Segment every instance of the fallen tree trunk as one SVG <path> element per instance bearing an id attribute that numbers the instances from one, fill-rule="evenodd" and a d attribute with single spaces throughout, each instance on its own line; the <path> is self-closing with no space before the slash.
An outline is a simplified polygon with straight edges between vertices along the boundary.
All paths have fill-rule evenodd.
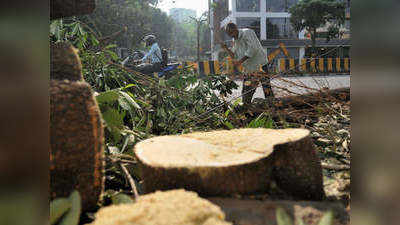
<path id="1" fill-rule="evenodd" d="M 92 13 L 95 8 L 95 0 L 50 0 L 50 18 L 51 20 L 66 17 L 82 15 Z"/>
<path id="2" fill-rule="evenodd" d="M 341 88 L 339 89 L 325 90 L 323 91 L 301 95 L 292 96 L 277 98 L 274 105 L 278 108 L 285 108 L 289 107 L 298 108 L 309 108 L 317 104 L 325 101 L 329 102 L 335 100 L 346 101 L 350 100 L 350 88 Z"/>
<path id="3" fill-rule="evenodd" d="M 320 200 L 324 196 L 321 165 L 309 136 L 309 131 L 304 129 L 287 129 L 277 130 L 257 128 L 258 129 L 239 129 L 226 131 L 200 132 L 176 136 L 162 136 L 148 139 L 137 144 L 134 149 L 136 156 L 140 162 L 144 187 L 144 192 L 182 188 L 195 191 L 201 194 L 211 196 L 220 195 L 249 194 L 269 191 L 273 180 L 283 190 L 293 196 L 302 199 L 311 199 Z"/>

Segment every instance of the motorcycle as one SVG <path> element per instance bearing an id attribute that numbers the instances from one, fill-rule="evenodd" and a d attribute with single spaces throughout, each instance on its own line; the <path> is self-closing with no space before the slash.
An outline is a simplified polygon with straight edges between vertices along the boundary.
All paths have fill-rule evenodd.
<path id="1" fill-rule="evenodd" d="M 139 67 L 140 59 L 144 57 L 145 53 L 145 52 L 138 50 L 140 51 L 135 51 L 131 54 L 133 55 L 128 56 L 121 62 L 122 66 L 126 67 L 130 69 L 135 70 Z M 156 71 L 158 78 L 163 78 L 168 79 L 172 76 L 172 72 L 178 68 L 179 64 L 180 63 L 167 63 L 163 66 L 162 66 L 160 71 Z M 145 75 L 153 76 L 153 74 L 152 73 L 148 74 L 148 73 Z"/>

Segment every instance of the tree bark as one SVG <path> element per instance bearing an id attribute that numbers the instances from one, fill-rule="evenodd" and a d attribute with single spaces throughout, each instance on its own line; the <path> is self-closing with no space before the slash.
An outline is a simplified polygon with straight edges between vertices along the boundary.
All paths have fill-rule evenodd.
<path id="1" fill-rule="evenodd" d="M 82 198 L 82 206 L 85 210 L 95 208 L 98 201 L 103 191 L 104 181 L 103 169 L 104 165 L 103 146 L 103 127 L 101 121 L 100 112 L 90 87 L 87 83 L 83 82 L 51 80 L 50 85 L 50 171 L 50 195 L 51 199 L 68 196 L 74 190 L 80 191 Z"/>
<path id="2" fill-rule="evenodd" d="M 197 22 L 197 61 L 200 62 L 200 28 L 201 22 Z"/>
<path id="3" fill-rule="evenodd" d="M 60 43 L 50 44 L 50 79 L 64 80 L 65 79 L 75 81 L 83 81 L 82 68 L 81 61 L 77 53 L 77 49 L 74 48 L 72 44 L 65 42 L 58 42 Z"/>
<path id="4" fill-rule="evenodd" d="M 317 31 L 316 33 L 316 28 L 312 28 L 311 38 L 312 40 L 312 53 L 311 57 L 314 58 L 316 57 L 316 37 Z"/>

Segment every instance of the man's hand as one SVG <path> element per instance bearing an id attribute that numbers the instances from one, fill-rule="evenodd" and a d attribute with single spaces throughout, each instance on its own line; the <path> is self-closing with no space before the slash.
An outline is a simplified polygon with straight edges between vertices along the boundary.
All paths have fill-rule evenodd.
<path id="1" fill-rule="evenodd" d="M 225 43 L 221 42 L 219 43 L 223 49 L 227 52 L 232 59 L 235 58 L 234 54 L 228 47 Z"/>
<path id="2" fill-rule="evenodd" d="M 224 42 L 219 39 L 218 36 L 215 36 L 216 40 L 217 43 L 220 44 L 223 49 L 225 49 L 225 51 L 229 54 L 231 58 L 234 58 L 234 54 L 233 53 Z"/>

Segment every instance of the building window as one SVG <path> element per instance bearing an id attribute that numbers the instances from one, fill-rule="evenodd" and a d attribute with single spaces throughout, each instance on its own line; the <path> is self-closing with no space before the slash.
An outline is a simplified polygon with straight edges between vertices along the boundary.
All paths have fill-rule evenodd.
<path id="1" fill-rule="evenodd" d="M 267 18 L 266 21 L 266 25 L 267 39 L 293 39 L 298 37 L 298 33 L 294 31 L 290 22 L 290 18 Z"/>
<path id="2" fill-rule="evenodd" d="M 236 0 L 236 6 L 237 12 L 260 12 L 260 0 Z"/>
<path id="3" fill-rule="evenodd" d="M 262 1 L 266 1 L 266 8 L 267 12 L 288 12 L 290 7 L 291 7 L 299 1 L 297 0 L 264 0 Z"/>
<path id="4" fill-rule="evenodd" d="M 237 18 L 237 24 L 238 28 L 249 28 L 254 30 L 258 38 L 260 39 L 260 18 L 248 18 L 241 17 Z"/>

